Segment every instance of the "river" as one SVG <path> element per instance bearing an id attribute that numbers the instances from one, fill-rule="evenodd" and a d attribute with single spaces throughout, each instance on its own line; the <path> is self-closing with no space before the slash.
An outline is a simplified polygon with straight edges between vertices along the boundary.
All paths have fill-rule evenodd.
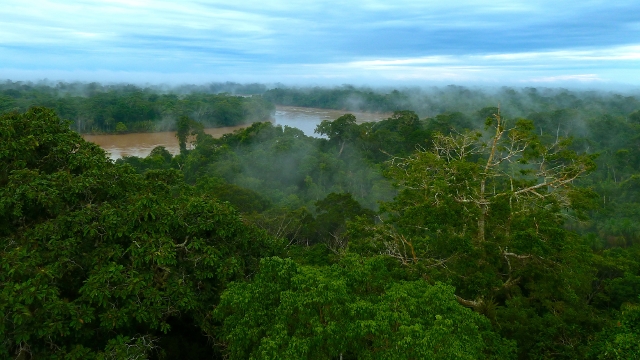
<path id="1" fill-rule="evenodd" d="M 115 159 L 125 156 L 133 156 L 146 157 L 155 146 L 163 146 L 174 155 L 180 152 L 175 132 L 156 132 L 154 133 L 140 133 L 97 135 L 84 134 L 82 138 L 97 144 L 109 153 L 110 158 Z M 340 116 L 349 113 L 354 114 L 358 122 L 376 122 L 387 118 L 392 114 L 386 113 L 361 113 L 327 109 L 281 106 L 277 106 L 273 122 L 278 125 L 294 127 L 299 129 L 309 136 L 319 136 L 313 132 L 316 126 L 323 120 L 334 120 Z M 205 129 L 206 133 L 218 138 L 223 135 L 245 127 L 246 125 Z"/>

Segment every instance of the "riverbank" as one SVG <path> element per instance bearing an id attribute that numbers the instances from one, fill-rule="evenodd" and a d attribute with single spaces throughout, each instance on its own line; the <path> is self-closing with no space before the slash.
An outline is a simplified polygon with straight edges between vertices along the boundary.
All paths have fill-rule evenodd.
<path id="1" fill-rule="evenodd" d="M 334 120 L 343 115 L 349 113 L 354 115 L 358 123 L 369 122 L 377 122 L 388 118 L 393 114 L 391 113 L 361 112 L 356 112 L 344 110 L 329 109 L 288 106 L 282 106 L 276 105 L 276 112 L 285 112 L 291 116 L 316 118 L 322 120 Z"/>
<path id="2" fill-rule="evenodd" d="M 85 134 L 81 136 L 86 140 L 95 143 L 108 152 L 113 160 L 125 156 L 133 156 L 144 157 L 148 155 L 152 149 L 158 146 L 163 146 L 171 153 L 175 155 L 179 153 L 179 146 L 175 131 L 168 131 L 164 132 L 140 133 L 114 134 L 103 134 L 99 135 Z M 224 135 L 245 127 L 250 125 L 239 125 L 239 126 L 215 128 L 210 128 L 203 130 L 208 134 L 218 138 Z"/>
<path id="3" fill-rule="evenodd" d="M 152 149 L 158 146 L 163 146 L 173 154 L 179 154 L 179 148 L 175 131 L 165 131 L 163 132 L 129 133 L 121 134 L 82 134 L 84 139 L 95 143 L 110 153 L 112 160 L 125 156 L 134 156 L 143 157 L 148 155 Z M 352 112 L 342 110 L 281 106 L 277 106 L 272 122 L 277 125 L 294 127 L 299 129 L 309 136 L 317 136 L 313 131 L 318 124 L 325 120 L 334 120 L 343 115 L 349 113 L 354 114 L 358 122 L 375 122 L 388 118 L 391 113 L 374 113 Z M 236 126 L 205 129 L 205 133 L 217 138 L 250 125 L 250 124 Z"/>

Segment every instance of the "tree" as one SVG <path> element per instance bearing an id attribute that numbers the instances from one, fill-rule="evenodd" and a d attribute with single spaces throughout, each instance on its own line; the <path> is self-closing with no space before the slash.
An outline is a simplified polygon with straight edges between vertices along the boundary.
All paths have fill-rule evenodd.
<path id="1" fill-rule="evenodd" d="M 315 202 L 317 214 L 315 227 L 317 234 L 324 238 L 323 241 L 330 250 L 336 253 L 344 251 L 347 246 L 347 239 L 345 235 L 348 221 L 353 221 L 360 216 L 364 221 L 368 220 L 373 223 L 374 212 L 368 209 L 364 209 L 349 193 L 337 194 L 339 193 L 330 193 L 322 200 Z"/>
<path id="2" fill-rule="evenodd" d="M 204 128 L 202 124 L 195 121 L 186 116 L 182 116 L 177 119 L 176 124 L 176 130 L 177 128 L 176 137 L 178 138 L 181 155 L 187 152 L 187 140 L 190 135 L 196 135 L 203 132 Z"/>
<path id="3" fill-rule="evenodd" d="M 214 352 L 203 333 L 214 337 L 215 331 L 208 314 L 228 282 L 242 278 L 256 269 L 258 258 L 278 251 L 279 243 L 254 227 L 245 224 L 234 209 L 206 194 L 197 194 L 184 183 L 181 173 L 175 170 L 150 170 L 140 176 L 128 165 L 113 164 L 97 145 L 86 142 L 50 109 L 34 108 L 23 114 L 12 113 L 0 117 L 0 304 L 0 358 L 42 358 L 46 359 L 142 356 L 155 352 L 170 355 L 168 344 L 178 343 L 210 355 Z"/>
<path id="4" fill-rule="evenodd" d="M 338 157 L 342 154 L 346 142 L 354 139 L 358 133 L 355 116 L 351 114 L 345 114 L 333 121 L 323 120 L 316 128 L 314 132 L 322 135 L 326 135 L 330 140 L 338 143 L 340 148 L 338 155 Z"/>
<path id="5" fill-rule="evenodd" d="M 638 124 L 640 124 L 640 110 L 638 110 L 634 112 L 630 114 L 629 113 L 628 119 L 631 123 Z"/>
<path id="6" fill-rule="evenodd" d="M 604 331 L 600 333 L 597 340 L 591 350 L 590 358 L 602 360 L 607 359 L 617 360 L 630 359 L 636 359 L 640 358 L 640 305 L 636 304 L 624 304 L 621 309 L 621 313 L 619 318 L 614 320 Z"/>
<path id="7" fill-rule="evenodd" d="M 477 132 L 455 133 L 451 135 L 436 134 L 431 150 L 421 150 L 409 157 L 392 159 L 390 172 L 402 188 L 395 201 L 384 205 L 387 217 L 384 223 L 361 235 L 361 242 L 371 242 L 377 252 L 397 259 L 400 263 L 430 279 L 450 282 L 457 287 L 457 300 L 495 319 L 497 306 L 514 304 L 514 299 L 523 296 L 539 301 L 553 297 L 538 308 L 550 312 L 555 300 L 584 307 L 588 290 L 583 284 L 589 284 L 593 272 L 583 259 L 589 257 L 577 236 L 562 227 L 566 217 L 581 218 L 593 199 L 593 192 L 574 186 L 575 180 L 594 169 L 593 156 L 577 154 L 569 149 L 570 141 L 558 138 L 547 143 L 533 134 L 531 121 L 518 120 L 511 127 L 498 113 L 487 120 L 487 128 L 493 131 L 485 136 Z M 558 275 L 570 268 L 572 272 L 571 279 Z"/>
<path id="8" fill-rule="evenodd" d="M 407 156 L 414 152 L 417 146 L 424 146 L 426 143 L 426 139 L 430 138 L 429 134 L 425 131 L 423 122 L 419 120 L 418 115 L 411 111 L 395 111 L 390 118 L 374 123 L 365 123 L 358 125 L 359 135 L 358 133 L 357 143 L 362 153 L 370 160 L 381 163 L 394 156 Z"/>
<path id="9" fill-rule="evenodd" d="M 122 133 L 127 131 L 127 128 L 125 124 L 121 122 L 118 122 L 116 125 L 115 131 L 119 133 Z"/>
<path id="10" fill-rule="evenodd" d="M 453 288 L 443 284 L 429 285 L 425 280 L 409 281 L 398 281 L 392 277 L 384 258 L 380 257 L 366 259 L 351 255 L 342 259 L 341 263 L 330 267 L 297 266 L 292 260 L 276 258 L 263 259 L 258 273 L 252 282 L 236 282 L 224 293 L 214 315 L 223 322 L 222 333 L 227 355 L 233 359 L 322 359 L 333 358 L 356 359 L 479 359 L 505 359 L 513 357 L 514 344 L 501 338 L 490 330 L 490 324 L 486 319 L 457 304 L 453 295 Z"/>

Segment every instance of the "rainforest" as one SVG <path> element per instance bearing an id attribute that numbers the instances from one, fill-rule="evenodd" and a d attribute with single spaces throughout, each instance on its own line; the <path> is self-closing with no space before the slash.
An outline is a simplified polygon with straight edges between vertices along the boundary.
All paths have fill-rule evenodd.
<path id="1" fill-rule="evenodd" d="M 7 81 L 0 84 L 0 358 L 15 359 L 640 359 L 640 94 L 528 87 L 484 89 L 456 86 L 425 88 L 295 87 L 226 83 L 168 88 L 76 83 L 40 84 Z M 114 160 L 96 144 L 83 140 L 82 134 L 136 133 L 176 130 L 177 153 L 158 145 L 147 157 L 126 156 Z M 313 137 L 294 127 L 270 123 L 276 105 L 339 109 L 346 114 L 318 123 Z M 246 126 L 217 138 L 205 133 L 205 127 Z M 360 122 L 354 112 L 388 113 L 386 120 Z"/>

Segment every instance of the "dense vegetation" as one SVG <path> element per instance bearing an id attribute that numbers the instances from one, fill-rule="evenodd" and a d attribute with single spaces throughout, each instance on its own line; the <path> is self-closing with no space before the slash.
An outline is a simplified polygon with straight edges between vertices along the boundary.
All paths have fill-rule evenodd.
<path id="1" fill-rule="evenodd" d="M 319 124 L 316 131 L 327 138 L 312 138 L 293 128 L 257 123 L 216 140 L 202 131 L 202 123 L 182 116 L 175 120 L 182 151 L 177 156 L 158 146 L 147 158 L 127 157 L 112 163 L 98 147 L 85 141 L 52 111 L 41 107 L 0 117 L 0 255 L 2 260 L 0 276 L 0 357 L 57 358 L 412 359 L 547 359 L 640 359 L 640 111 L 636 97 L 556 91 L 544 108 L 528 107 L 527 119 L 507 116 L 515 110 L 484 107 L 440 114 L 422 118 L 412 111 L 398 111 L 386 121 L 358 124 L 352 114 Z M 527 99 L 530 89 L 517 92 L 511 103 Z M 574 98 L 574 102 L 560 103 L 562 97 Z"/>
<path id="2" fill-rule="evenodd" d="M 33 106 L 46 106 L 55 110 L 60 117 L 72 120 L 74 129 L 82 133 L 115 133 L 175 130 L 176 119 L 182 116 L 188 116 L 208 127 L 219 127 L 240 125 L 270 119 L 275 107 L 258 96 L 238 96 L 217 92 L 221 90 L 233 90 L 242 95 L 246 92 L 262 90 L 260 86 L 210 86 L 209 92 L 195 91 L 202 89 L 180 88 L 168 90 L 153 88 L 141 88 L 131 85 L 105 86 L 94 83 L 88 84 L 60 83 L 56 85 L 34 84 L 8 81 L 0 84 L 0 113 L 11 111 L 24 111 Z"/>
<path id="3" fill-rule="evenodd" d="M 497 88 L 492 90 L 484 90 L 452 85 L 444 87 L 393 89 L 386 90 L 344 85 L 336 88 L 314 87 L 289 87 L 281 86 L 265 91 L 263 97 L 277 105 L 298 106 L 348 110 L 353 111 L 388 112 L 403 110 L 413 111 L 421 117 L 432 117 L 440 114 L 457 112 L 469 114 L 487 106 L 500 104 L 503 113 L 509 117 L 525 117 L 532 113 L 549 112 L 564 110 L 567 120 L 577 118 L 584 120 L 592 117 L 594 113 L 618 116 L 625 116 L 640 107 L 640 96 L 634 96 L 596 91 L 573 91 L 555 88 L 528 88 L 516 89 L 508 87 Z"/>

